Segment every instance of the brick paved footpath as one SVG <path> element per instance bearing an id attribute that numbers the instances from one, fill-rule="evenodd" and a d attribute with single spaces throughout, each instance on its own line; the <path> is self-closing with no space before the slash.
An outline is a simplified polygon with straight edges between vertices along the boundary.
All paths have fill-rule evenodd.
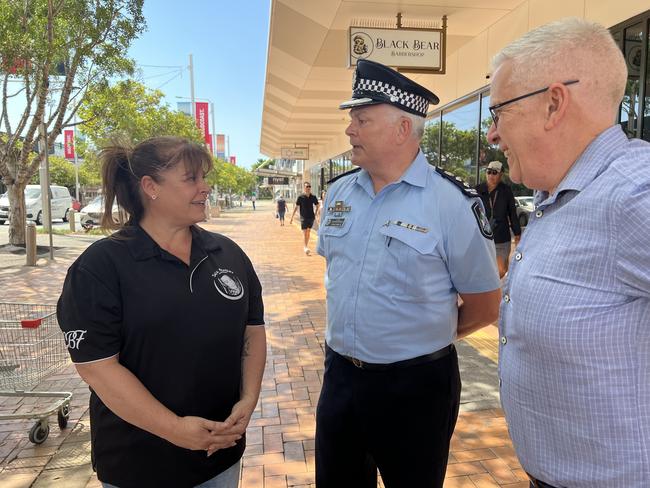
<path id="1" fill-rule="evenodd" d="M 268 357 L 261 398 L 248 431 L 248 445 L 243 462 L 241 488 L 314 487 L 314 449 L 315 409 L 322 379 L 325 312 L 323 281 L 324 260 L 313 252 L 315 241 L 311 242 L 312 256 L 305 256 L 302 251 L 301 233 L 297 225 L 280 227 L 269 202 L 258 202 L 257 212 L 248 207 L 224 213 L 203 227 L 225 234 L 240 244 L 252 260 L 263 284 L 268 338 Z M 463 389 L 461 412 L 454 436 L 445 488 L 481 488 L 496 487 L 527 488 L 526 478 L 513 452 L 502 413 L 498 406 L 498 390 L 496 382 L 496 333 L 493 326 L 459 343 Z M 60 432 L 54 418 L 49 437 L 41 446 L 34 446 L 26 438 L 33 421 L 0 421 L 0 488 L 48 487 L 95 488 L 100 486 L 90 467 L 88 390 L 70 364 L 59 373 L 45 380 L 39 387 L 44 390 L 69 390 L 74 392 L 68 428 Z M 54 246 L 60 246 L 53 264 L 41 259 L 35 269 L 17 265 L 1 265 L 16 257 L 0 253 L 0 288 L 3 301 L 55 303 L 68 267 L 87 243 L 75 244 L 68 238 L 54 236 Z M 31 402 L 0 398 L 0 412 L 27 411 L 38 407 Z M 5 233 L 0 235 L 0 244 L 7 243 Z"/>

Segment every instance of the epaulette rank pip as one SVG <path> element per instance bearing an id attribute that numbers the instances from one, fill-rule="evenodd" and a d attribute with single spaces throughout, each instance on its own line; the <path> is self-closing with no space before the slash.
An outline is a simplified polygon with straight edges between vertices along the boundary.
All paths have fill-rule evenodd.
<path id="1" fill-rule="evenodd" d="M 449 172 L 441 168 L 436 166 L 435 168 L 436 172 L 459 188 L 466 196 L 474 198 L 479 197 L 478 193 L 475 189 L 471 187 L 460 178 Z"/>

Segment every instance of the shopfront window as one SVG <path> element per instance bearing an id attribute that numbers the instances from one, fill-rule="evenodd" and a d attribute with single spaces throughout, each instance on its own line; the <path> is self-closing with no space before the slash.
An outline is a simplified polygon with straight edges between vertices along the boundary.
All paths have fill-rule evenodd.
<path id="1" fill-rule="evenodd" d="M 645 65 L 645 87 L 643 117 L 643 126 L 642 138 L 645 140 L 650 142 L 650 35 L 646 34 L 645 45 L 646 60 Z M 646 22 L 647 27 L 646 33 L 650 32 L 650 18 Z"/>
<path id="2" fill-rule="evenodd" d="M 442 132 L 440 156 L 440 165 L 472 186 L 476 184 L 477 150 L 479 111 L 478 96 L 465 101 L 442 112 Z"/>
<path id="3" fill-rule="evenodd" d="M 628 70 L 628 78 L 624 97 L 621 105 L 620 114 L 620 122 L 623 129 L 629 137 L 637 137 L 639 129 L 641 109 L 641 100 L 640 96 L 641 84 L 641 69 L 643 49 L 643 23 L 638 23 L 629 27 L 624 30 L 623 51 Z"/>
<path id="4" fill-rule="evenodd" d="M 423 137 L 421 141 L 420 146 L 428 161 L 432 165 L 437 166 L 441 163 L 439 159 L 440 155 L 439 149 L 440 147 L 440 130 L 441 124 L 440 111 L 436 116 L 427 120 L 425 126 Z"/>

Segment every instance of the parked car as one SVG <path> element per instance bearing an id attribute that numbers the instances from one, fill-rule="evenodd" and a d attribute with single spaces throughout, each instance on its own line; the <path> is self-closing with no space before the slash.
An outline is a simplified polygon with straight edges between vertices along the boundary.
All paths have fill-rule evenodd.
<path id="1" fill-rule="evenodd" d="M 518 219 L 521 226 L 523 227 L 527 225 L 529 218 L 529 214 L 534 211 L 533 196 L 520 196 L 515 198 L 515 205 Z"/>
<path id="2" fill-rule="evenodd" d="M 81 209 L 79 214 L 80 218 L 80 224 L 84 229 L 89 230 L 101 224 L 101 220 L 104 212 L 104 202 L 103 195 L 99 195 L 92 200 L 89 204 Z M 120 209 L 114 200 L 112 208 L 112 213 L 115 218 L 119 216 Z"/>
<path id="3" fill-rule="evenodd" d="M 50 185 L 51 212 L 52 220 L 61 219 L 65 222 L 67 221 L 67 212 L 72 206 L 72 198 L 67 188 L 62 186 Z M 42 224 L 43 212 L 40 185 L 27 185 L 24 192 L 25 202 L 26 220 L 31 221 L 35 221 L 38 225 Z M 0 197 L 0 226 L 9 218 L 9 201 L 8 194 L 6 193 Z"/>

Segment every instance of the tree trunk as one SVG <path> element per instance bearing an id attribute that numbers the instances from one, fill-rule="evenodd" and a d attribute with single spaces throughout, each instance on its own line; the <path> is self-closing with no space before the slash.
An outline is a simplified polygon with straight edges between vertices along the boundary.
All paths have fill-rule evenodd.
<path id="1" fill-rule="evenodd" d="M 15 183 L 8 186 L 8 194 L 10 206 L 9 219 L 10 226 L 9 229 L 9 243 L 18 246 L 25 246 L 25 234 L 26 216 L 24 192 L 27 182 L 23 183 Z"/>

